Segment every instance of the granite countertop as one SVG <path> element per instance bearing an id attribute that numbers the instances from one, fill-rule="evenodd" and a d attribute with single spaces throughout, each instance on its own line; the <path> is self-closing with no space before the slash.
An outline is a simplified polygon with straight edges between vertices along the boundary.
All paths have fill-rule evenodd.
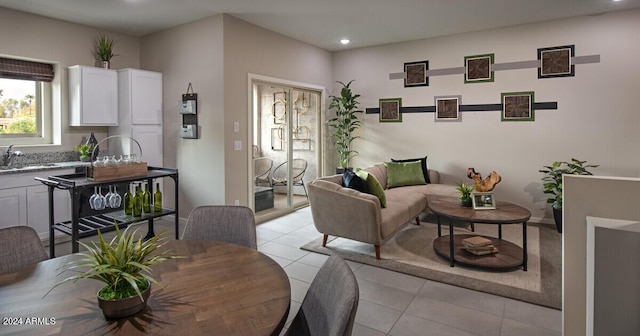
<path id="1" fill-rule="evenodd" d="M 45 163 L 41 164 L 29 165 L 23 167 L 17 168 L 12 168 L 0 167 L 0 176 L 11 174 L 28 173 L 61 169 L 67 169 L 79 167 L 84 167 L 90 165 L 90 162 L 72 161 L 66 162 Z"/>

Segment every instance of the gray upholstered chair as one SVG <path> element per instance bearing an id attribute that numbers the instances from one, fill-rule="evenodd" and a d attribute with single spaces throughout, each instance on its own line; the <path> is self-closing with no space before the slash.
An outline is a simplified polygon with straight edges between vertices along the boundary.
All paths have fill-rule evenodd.
<path id="1" fill-rule="evenodd" d="M 0 274 L 2 274 L 14 272 L 22 268 L 48 259 L 46 251 L 37 233 L 32 227 L 26 226 L 15 226 L 1 229 L 0 230 Z"/>
<path id="2" fill-rule="evenodd" d="M 258 158 L 254 158 L 254 184 L 257 186 L 264 184 L 269 187 L 271 187 L 271 172 L 273 164 L 273 160 L 269 158 L 265 157 Z"/>
<path id="3" fill-rule="evenodd" d="M 304 182 L 304 177 L 307 167 L 307 161 L 303 159 L 293 159 L 291 181 L 292 186 L 302 186 L 305 194 L 308 199 L 308 196 Z M 272 186 L 287 186 L 288 184 L 287 174 L 288 168 L 287 166 L 288 162 L 286 161 L 276 167 L 273 173 L 272 182 Z"/>
<path id="4" fill-rule="evenodd" d="M 257 250 L 255 218 L 253 212 L 250 208 L 243 206 L 199 206 L 192 210 L 186 224 L 182 239 L 205 240 L 221 241 L 245 246 Z"/>
<path id="5" fill-rule="evenodd" d="M 345 261 L 339 255 L 331 255 L 320 269 L 309 288 L 298 312 L 284 335 L 301 335 L 346 336 L 351 335 L 359 299 L 359 289 L 357 281 L 352 271 Z"/>

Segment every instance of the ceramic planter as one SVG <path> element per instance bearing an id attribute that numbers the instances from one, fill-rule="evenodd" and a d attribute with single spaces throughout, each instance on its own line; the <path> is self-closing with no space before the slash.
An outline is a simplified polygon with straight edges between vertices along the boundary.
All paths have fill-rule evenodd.
<path id="1" fill-rule="evenodd" d="M 98 303 L 106 319 L 117 319 L 133 315 L 143 310 L 146 306 L 147 300 L 150 294 L 151 288 L 151 284 L 142 293 L 143 300 L 137 295 L 128 298 L 116 300 L 106 300 L 98 296 Z"/>

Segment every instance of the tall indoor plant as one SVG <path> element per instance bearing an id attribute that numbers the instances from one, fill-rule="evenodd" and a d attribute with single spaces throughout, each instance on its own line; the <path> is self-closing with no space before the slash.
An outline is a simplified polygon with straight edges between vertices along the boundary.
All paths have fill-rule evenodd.
<path id="1" fill-rule="evenodd" d="M 135 314 L 145 308 L 150 289 L 152 283 L 160 285 L 151 274 L 151 266 L 163 261 L 180 257 L 166 251 L 154 253 L 167 242 L 161 240 L 161 233 L 147 240 L 134 238 L 137 230 L 129 233 L 129 226 L 121 232 L 116 224 L 116 235 L 108 244 L 98 229 L 98 243 L 92 242 L 92 246 L 79 242 L 88 251 L 82 254 L 82 258 L 74 260 L 66 265 L 68 271 L 78 273 L 57 283 L 50 291 L 62 283 L 84 279 L 94 279 L 102 282 L 106 285 L 98 292 L 98 303 L 106 318 L 120 318 Z"/>
<path id="2" fill-rule="evenodd" d="M 551 203 L 554 217 L 558 233 L 562 233 L 562 217 L 563 195 L 563 184 L 562 177 L 564 174 L 577 175 L 594 175 L 586 169 L 591 168 L 596 168 L 600 165 L 585 165 L 586 161 L 583 161 L 572 158 L 570 162 L 560 161 L 553 162 L 552 166 L 542 166 L 546 168 L 538 171 L 546 175 L 542 178 L 543 184 L 543 192 L 552 196 L 547 199 L 547 203 Z"/>
<path id="3" fill-rule="evenodd" d="M 336 113 L 335 117 L 327 121 L 327 125 L 334 131 L 332 135 L 339 158 L 339 167 L 343 169 L 348 168 L 350 160 L 359 153 L 352 148 L 352 142 L 359 137 L 352 135 L 361 125 L 361 121 L 358 119 L 358 115 L 364 112 L 358 109 L 358 98 L 361 96 L 352 92 L 350 86 L 354 80 L 352 80 L 346 84 L 338 81 L 342 86 L 339 96 L 330 96 L 331 102 L 329 106 L 330 109 L 335 109 Z"/>

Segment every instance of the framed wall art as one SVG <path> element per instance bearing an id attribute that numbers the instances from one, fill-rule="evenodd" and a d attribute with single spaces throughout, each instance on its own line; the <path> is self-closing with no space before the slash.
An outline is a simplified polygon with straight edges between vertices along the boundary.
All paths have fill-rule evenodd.
<path id="1" fill-rule="evenodd" d="M 461 101 L 461 96 L 434 96 L 435 104 L 435 121 L 461 121 L 459 108 Z"/>
<path id="2" fill-rule="evenodd" d="M 384 99 L 379 99 L 379 111 L 380 109 L 379 118 L 379 122 L 402 122 L 402 115 L 401 111 L 402 105 L 402 98 L 386 98 Z"/>
<path id="3" fill-rule="evenodd" d="M 501 121 L 534 121 L 535 118 L 533 106 L 534 98 L 534 94 L 533 90 L 528 92 L 510 92 L 501 94 L 502 114 Z"/>
<path id="4" fill-rule="evenodd" d="M 472 195 L 472 205 L 474 210 L 496 209 L 496 204 L 494 196 L 492 192 L 473 192 Z"/>
<path id="5" fill-rule="evenodd" d="M 404 68 L 405 76 L 404 87 L 429 86 L 429 79 L 427 75 L 428 65 L 428 61 L 418 61 L 414 62 L 404 63 Z"/>
<path id="6" fill-rule="evenodd" d="M 272 106 L 272 112 L 274 120 L 274 124 L 284 124 L 286 117 L 286 92 L 273 92 L 274 100 Z"/>
<path id="7" fill-rule="evenodd" d="M 464 58 L 465 62 L 465 83 L 471 83 L 494 82 L 494 72 L 491 68 L 494 63 L 494 54 L 485 54 L 483 55 L 467 56 Z"/>
<path id="8" fill-rule="evenodd" d="M 566 77 L 575 76 L 575 65 L 572 64 L 572 59 L 575 55 L 575 45 L 566 45 L 568 46 L 563 46 L 544 48 L 538 48 L 538 60 L 540 63 L 538 70 L 538 78 L 543 78 Z"/>

